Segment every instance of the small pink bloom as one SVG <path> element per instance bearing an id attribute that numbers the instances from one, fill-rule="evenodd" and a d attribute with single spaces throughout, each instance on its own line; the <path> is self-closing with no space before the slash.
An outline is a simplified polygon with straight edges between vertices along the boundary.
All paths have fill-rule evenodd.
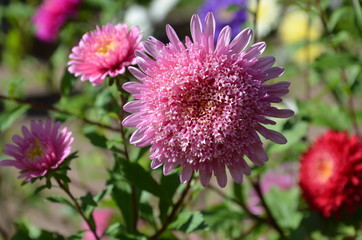
<path id="1" fill-rule="evenodd" d="M 140 39 L 141 41 L 142 36 L 138 27 L 133 27 L 129 29 L 126 24 L 117 24 L 115 25 L 107 24 L 101 27 L 97 27 L 94 31 L 84 34 L 78 46 L 74 47 L 69 57 L 73 60 L 68 62 L 69 68 L 68 67 L 69 72 L 81 77 L 81 81 L 89 80 L 94 86 L 101 84 L 107 76 L 114 77 L 125 72 L 127 66 L 135 63 L 135 58 L 134 51 L 141 48 Z"/>
<path id="2" fill-rule="evenodd" d="M 98 209 L 93 212 L 93 218 L 95 223 L 96 229 L 96 233 L 99 237 L 103 235 L 105 231 L 108 227 L 111 219 L 112 214 L 112 210 L 108 209 Z M 90 231 L 90 227 L 84 222 L 82 224 L 82 229 L 88 230 L 84 233 L 83 237 L 83 240 L 96 240 L 94 234 Z M 102 237 L 102 239 L 106 239 L 106 237 Z"/>
<path id="3" fill-rule="evenodd" d="M 132 66 L 128 70 L 142 82 L 128 82 L 123 85 L 124 89 L 133 95 L 135 100 L 125 104 L 124 110 L 133 114 L 124 119 L 123 126 L 138 128 L 129 141 L 139 147 L 151 146 L 151 168 L 157 168 L 162 165 L 165 176 L 178 166 L 182 166 L 180 178 L 182 183 L 188 182 L 193 172 L 198 171 L 200 175 L 200 181 L 204 186 L 208 184 L 212 175 L 216 176 L 219 186 L 224 187 L 227 182 L 226 167 L 236 183 L 242 183 L 243 174 L 250 174 L 250 169 L 244 159 L 245 155 L 259 166 L 269 159 L 264 150 L 258 133 L 276 143 L 283 144 L 287 141 L 283 135 L 275 131 L 267 129 L 264 125 L 276 123 L 266 117 L 286 118 L 293 115 L 293 111 L 286 109 L 278 109 L 270 104 L 283 101 L 280 97 L 288 93 L 289 82 L 282 82 L 266 85 L 266 81 L 279 77 L 285 70 L 280 67 L 272 67 L 275 61 L 274 57 L 259 57 L 264 51 L 267 45 L 263 42 L 256 43 L 244 51 L 252 38 L 252 29 L 246 29 L 241 32 L 231 41 L 231 29 L 228 25 L 222 29 L 215 46 L 215 18 L 210 12 L 205 19 L 204 29 L 198 14 L 191 18 L 191 30 L 192 40 L 186 36 L 185 44 L 180 41 L 174 29 L 167 24 L 166 32 L 171 43 L 165 44 L 150 36 L 143 46 L 146 52 L 136 51 L 137 61 L 140 71 Z"/>
<path id="4" fill-rule="evenodd" d="M 58 167 L 70 153 L 71 149 L 70 145 L 74 139 L 71 136 L 72 133 L 65 128 L 60 129 L 61 122 L 58 122 L 53 125 L 52 121 L 49 119 L 44 123 L 41 121 L 32 121 L 30 129 L 29 129 L 24 126 L 22 128 L 23 138 L 15 134 L 12 139 L 15 144 L 14 145 L 6 144 L 3 153 L 12 157 L 16 160 L 6 160 L 0 161 L 0 166 L 13 166 L 23 171 L 18 178 L 26 177 L 25 181 L 29 181 L 33 178 L 41 177 L 47 174 L 50 170 L 58 168 Z"/>
<path id="5" fill-rule="evenodd" d="M 274 186 L 282 190 L 288 190 L 296 186 L 297 186 L 297 171 L 298 166 L 292 162 L 288 162 L 290 163 L 285 163 L 281 165 L 276 169 L 267 172 L 261 177 L 260 184 L 262 194 L 267 194 L 273 186 Z M 251 212 L 255 214 L 261 214 L 264 209 L 260 205 L 260 199 L 255 190 L 252 190 L 249 197 L 248 202 L 248 207 Z"/>
<path id="6" fill-rule="evenodd" d="M 38 7 L 37 11 L 32 20 L 35 25 L 36 31 L 36 36 L 41 40 L 47 42 L 54 42 L 57 38 L 60 27 L 64 24 L 68 18 L 75 14 L 79 4 L 81 0 L 46 0 Z"/>

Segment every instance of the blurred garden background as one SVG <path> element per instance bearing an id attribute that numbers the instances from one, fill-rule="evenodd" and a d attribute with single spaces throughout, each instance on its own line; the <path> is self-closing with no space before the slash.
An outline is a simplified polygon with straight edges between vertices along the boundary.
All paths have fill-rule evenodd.
<path id="1" fill-rule="evenodd" d="M 32 120 L 48 120 L 61 121 L 73 134 L 72 152 L 77 151 L 78 158 L 71 159 L 67 175 L 70 179 L 69 189 L 79 201 L 84 212 L 89 215 L 106 239 L 215 239 L 362 239 L 362 141 L 359 137 L 362 133 L 362 1 L 355 0 L 146 0 L 1 0 L 0 12 L 0 150 L 10 143 L 14 134 L 21 135 L 21 127 L 30 125 Z M 288 143 L 281 145 L 265 141 L 264 146 L 270 159 L 262 166 L 255 166 L 249 161 L 252 168 L 250 176 L 244 176 L 243 183 L 237 184 L 230 180 L 225 188 L 220 188 L 214 178 L 207 187 L 202 186 L 196 173 L 189 184 L 179 184 L 180 168 L 164 176 L 161 169 L 151 170 L 148 147 L 138 148 L 127 142 L 134 129 L 120 127 L 121 98 L 132 99 L 109 77 L 97 88 L 68 72 L 69 56 L 84 34 L 108 23 L 123 23 L 140 28 L 143 41 L 152 36 L 168 44 L 165 26 L 170 23 L 182 42 L 190 33 L 190 19 L 196 12 L 203 20 L 209 11 L 214 13 L 216 20 L 216 37 L 224 25 L 231 26 L 233 38 L 244 28 L 249 27 L 254 31 L 253 43 L 263 41 L 268 45 L 262 56 L 275 56 L 275 65 L 285 68 L 285 73 L 273 82 L 290 81 L 289 93 L 276 106 L 293 110 L 295 115 L 288 119 L 272 119 L 278 123 L 270 128 L 286 136 Z M 54 182 L 50 190 L 46 179 L 25 184 L 18 176 L 18 169 L 0 166 L 0 240 L 51 239 L 96 239 L 83 234 L 88 228 L 67 196 Z M 329 149 L 338 157 L 339 145 L 345 145 L 343 158 L 328 165 L 318 165 L 314 173 L 302 174 L 300 168 L 302 158 L 315 142 L 329 131 L 347 135 Z M 310 187 L 301 188 L 301 176 L 325 176 L 334 186 L 312 185 L 316 188 L 332 189 L 329 196 L 332 203 L 315 204 L 304 191 Z M 344 179 L 330 180 L 339 167 L 349 169 L 344 172 Z M 118 161 L 123 157 L 125 145 L 128 149 L 130 164 L 120 165 Z M 124 82 L 132 78 L 128 71 L 117 80 Z M 0 161 L 10 158 L 1 152 Z M 351 152 L 353 161 L 346 157 Z M 347 167 L 337 161 L 347 162 Z M 326 211 L 325 205 L 333 206 Z M 335 203 L 339 193 L 342 197 Z"/>

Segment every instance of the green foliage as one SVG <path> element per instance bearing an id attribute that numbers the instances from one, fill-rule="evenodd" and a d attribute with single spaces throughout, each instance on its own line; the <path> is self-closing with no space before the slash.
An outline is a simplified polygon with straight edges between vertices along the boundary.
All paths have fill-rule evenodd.
<path id="1" fill-rule="evenodd" d="M 201 212 L 190 212 L 184 211 L 177 216 L 176 220 L 172 222 L 173 223 L 169 226 L 171 230 L 172 229 L 179 230 L 186 233 L 190 233 L 197 230 L 203 230 L 207 228 L 207 226 L 204 220 L 203 215 Z"/>

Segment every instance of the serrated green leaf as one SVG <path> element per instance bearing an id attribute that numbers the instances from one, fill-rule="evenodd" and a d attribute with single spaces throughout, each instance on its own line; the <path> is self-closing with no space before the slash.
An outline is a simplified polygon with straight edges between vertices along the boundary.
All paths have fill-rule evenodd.
<path id="1" fill-rule="evenodd" d="M 185 212 L 181 212 L 177 217 L 176 220 L 171 223 L 169 227 L 171 229 L 179 230 L 185 232 L 185 233 L 189 233 L 193 232 L 197 230 L 202 230 L 207 228 L 207 226 L 204 220 L 203 215 L 201 212 L 191 212 L 183 211 Z"/>

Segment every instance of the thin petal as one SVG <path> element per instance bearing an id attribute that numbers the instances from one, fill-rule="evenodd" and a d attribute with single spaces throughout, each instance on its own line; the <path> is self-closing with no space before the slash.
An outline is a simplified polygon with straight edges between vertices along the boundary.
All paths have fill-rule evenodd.
<path id="1" fill-rule="evenodd" d="M 250 28 L 246 28 L 236 36 L 230 44 L 231 53 L 236 54 L 237 54 L 244 50 L 247 45 L 248 45 L 252 38 L 253 34 L 252 30 Z"/>
<path id="2" fill-rule="evenodd" d="M 229 43 L 231 38 L 231 28 L 229 26 L 225 26 L 221 31 L 218 37 L 217 43 L 215 51 L 218 52 L 225 48 Z"/>
<path id="3" fill-rule="evenodd" d="M 205 22 L 205 26 L 204 33 L 206 38 L 212 37 L 212 39 L 214 39 L 215 31 L 215 27 L 216 23 L 215 22 L 215 18 L 212 12 L 210 12 L 206 15 Z"/>
<path id="4" fill-rule="evenodd" d="M 263 137 L 272 141 L 278 144 L 283 144 L 287 143 L 287 139 L 280 133 L 276 131 L 268 129 L 261 125 L 258 125 L 256 129 Z"/>
<path id="5" fill-rule="evenodd" d="M 196 14 L 195 13 L 192 17 L 190 27 L 192 38 L 195 43 L 201 43 L 202 31 L 202 26 L 201 21 L 198 15 Z"/>
<path id="6" fill-rule="evenodd" d="M 129 102 L 128 103 L 124 105 L 123 109 L 127 112 L 134 113 L 139 112 L 143 105 L 140 100 L 137 100 Z"/>
<path id="7" fill-rule="evenodd" d="M 142 81 L 143 78 L 147 76 L 146 74 L 145 74 L 137 68 L 133 67 L 128 67 L 128 69 L 131 73 L 133 76 Z"/>
<path id="8" fill-rule="evenodd" d="M 226 186 L 227 182 L 227 177 L 225 169 L 225 165 L 221 164 L 219 164 L 215 167 L 214 172 L 214 173 L 217 179 L 217 181 L 220 187 L 223 188 Z"/>
<path id="9" fill-rule="evenodd" d="M 200 177 L 200 181 L 203 186 L 207 186 L 209 184 L 211 176 L 212 176 L 212 174 L 211 170 L 203 168 L 200 168 L 199 171 Z"/>
<path id="10" fill-rule="evenodd" d="M 192 175 L 193 171 L 193 170 L 192 166 L 188 165 L 184 166 L 180 174 L 180 182 L 183 184 L 187 183 L 190 179 Z"/>

